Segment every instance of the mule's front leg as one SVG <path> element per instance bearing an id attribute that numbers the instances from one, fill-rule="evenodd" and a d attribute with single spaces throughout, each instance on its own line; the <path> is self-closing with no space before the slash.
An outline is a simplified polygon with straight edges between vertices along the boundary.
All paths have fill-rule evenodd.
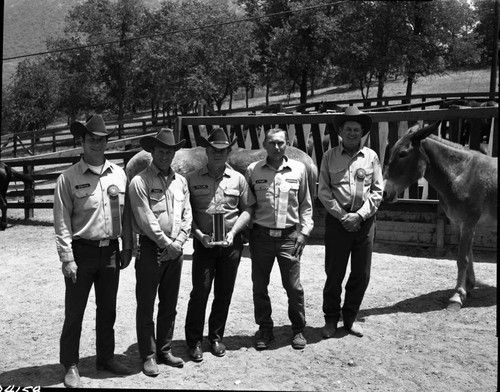
<path id="1" fill-rule="evenodd" d="M 463 305 L 467 296 L 467 278 L 469 267 L 472 262 L 472 245 L 474 234 L 474 230 L 462 224 L 460 228 L 458 255 L 457 263 L 458 271 L 457 282 L 454 295 L 449 300 L 448 310 L 459 310 Z"/>

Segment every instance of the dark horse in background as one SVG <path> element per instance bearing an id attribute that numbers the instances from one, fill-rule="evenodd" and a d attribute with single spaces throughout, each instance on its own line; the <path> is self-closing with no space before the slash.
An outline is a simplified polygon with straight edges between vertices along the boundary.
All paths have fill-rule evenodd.
<path id="1" fill-rule="evenodd" d="M 395 202 L 399 193 L 423 176 L 438 192 L 440 202 L 449 220 L 459 228 L 458 260 L 458 276 L 454 294 L 450 299 L 448 309 L 460 309 L 466 298 L 475 285 L 475 277 L 473 265 L 473 240 L 477 223 L 496 224 L 497 218 L 497 192 L 498 160 L 431 134 L 438 128 L 440 121 L 421 129 L 417 124 L 392 147 L 389 160 L 384 172 L 385 185 L 384 194 L 384 202 Z"/>
<path id="2" fill-rule="evenodd" d="M 0 221 L 0 230 L 5 230 L 7 226 L 7 192 L 9 185 L 12 180 L 18 180 L 23 181 L 26 186 L 26 189 L 33 189 L 33 180 L 31 176 L 20 173 L 4 163 L 0 161 L 0 208 L 2 215 Z"/>

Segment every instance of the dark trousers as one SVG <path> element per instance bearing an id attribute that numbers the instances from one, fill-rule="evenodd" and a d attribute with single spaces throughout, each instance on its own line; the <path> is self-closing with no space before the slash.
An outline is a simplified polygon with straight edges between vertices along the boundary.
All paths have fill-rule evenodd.
<path id="1" fill-rule="evenodd" d="M 116 300 L 120 274 L 119 261 L 119 248 L 118 241 L 111 242 L 110 246 L 100 248 L 83 244 L 74 240 L 72 245 L 74 258 L 78 267 L 76 283 L 73 283 L 71 278 L 65 278 L 65 318 L 60 341 L 60 363 L 67 367 L 73 364 L 77 365 L 79 361 L 79 348 L 84 314 L 91 288 L 94 284 L 96 307 L 96 351 L 97 363 L 105 362 L 113 357 L 115 348 L 114 327 L 116 315 Z"/>
<path id="2" fill-rule="evenodd" d="M 250 246 L 252 265 L 253 296 L 255 320 L 261 330 L 271 330 L 274 325 L 271 315 L 272 311 L 268 288 L 271 273 L 276 257 L 280 269 L 282 284 L 288 296 L 288 315 L 294 333 L 303 332 L 306 323 L 305 318 L 304 293 L 300 280 L 300 259 L 291 255 L 297 235 L 296 231 L 282 237 L 271 237 L 264 230 L 253 228 L 250 235 Z"/>
<path id="3" fill-rule="evenodd" d="M 202 342 L 207 302 L 213 282 L 214 286 L 214 296 L 208 323 L 208 338 L 210 342 L 222 341 L 228 314 L 242 252 L 241 236 L 237 235 L 234 240 L 234 245 L 230 247 L 224 247 L 216 246 L 212 248 L 205 248 L 201 242 L 196 239 L 193 240 L 194 251 L 192 265 L 192 288 L 186 318 L 185 330 L 186 342 L 189 347 L 193 347 Z"/>
<path id="4" fill-rule="evenodd" d="M 361 223 L 360 229 L 355 232 L 349 232 L 344 229 L 340 221 L 327 213 L 325 229 L 325 271 L 327 277 L 323 292 L 323 309 L 325 321 L 337 323 L 339 321 L 341 312 L 345 324 L 350 325 L 355 320 L 370 280 L 371 263 L 375 223 L 374 216 Z M 351 271 L 345 289 L 345 297 L 343 306 L 341 306 L 342 283 L 346 273 L 349 257 L 351 258 Z"/>
<path id="5" fill-rule="evenodd" d="M 136 278 L 136 298 L 137 302 L 136 321 L 136 327 L 140 357 L 143 361 L 156 356 L 158 348 L 162 355 L 170 351 L 172 342 L 176 316 L 177 312 L 176 308 L 178 299 L 183 260 L 182 255 L 175 259 L 158 263 L 158 249 L 156 243 L 141 236 L 140 259 L 135 262 Z M 155 340 L 155 323 L 153 319 L 155 302 L 157 293 L 159 300 L 157 316 L 156 335 Z"/>

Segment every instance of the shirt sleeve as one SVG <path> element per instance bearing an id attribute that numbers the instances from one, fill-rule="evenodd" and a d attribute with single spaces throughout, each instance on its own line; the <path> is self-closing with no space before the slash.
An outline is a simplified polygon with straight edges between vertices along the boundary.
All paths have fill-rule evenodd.
<path id="1" fill-rule="evenodd" d="M 180 231 L 175 240 L 179 242 L 183 245 L 189 237 L 191 230 L 192 223 L 193 219 L 192 214 L 192 210 L 190 202 L 190 194 L 188 185 L 187 181 L 184 181 L 184 187 L 183 191 L 184 195 L 184 200 L 183 211 L 182 216 L 181 227 Z"/>
<path id="2" fill-rule="evenodd" d="M 70 185 L 64 174 L 61 174 L 57 180 L 54 195 L 54 208 L 53 212 L 54 218 L 54 225 L 56 240 L 57 251 L 61 262 L 69 262 L 74 261 L 74 258 L 72 250 L 72 242 L 73 232 L 71 222 L 71 218 L 73 207 L 73 203 L 70 191 Z"/>
<path id="3" fill-rule="evenodd" d="M 300 231 L 303 235 L 309 236 L 312 230 L 314 225 L 313 218 L 313 210 L 311 194 L 309 191 L 309 185 L 307 176 L 307 172 L 304 165 L 302 172 L 301 179 L 301 183 L 299 189 L 299 217 L 301 226 Z"/>
<path id="4" fill-rule="evenodd" d="M 150 207 L 147 189 L 148 189 L 143 178 L 137 175 L 131 181 L 129 188 L 129 197 L 131 205 L 133 206 L 132 211 L 134 219 L 141 232 L 149 238 L 157 243 L 160 248 L 165 248 L 172 242 L 162 230 L 156 217 Z"/>
<path id="5" fill-rule="evenodd" d="M 341 207 L 340 203 L 336 200 L 330 187 L 331 179 L 330 181 L 329 160 L 329 155 L 325 155 L 322 160 L 321 165 L 319 176 L 318 193 L 318 197 L 325 208 L 331 215 L 340 220 L 344 216 L 348 213 Z"/>
<path id="6" fill-rule="evenodd" d="M 134 243 L 134 237 L 132 226 L 132 212 L 129 193 L 129 183 L 127 182 L 124 207 L 122 217 L 122 234 L 121 238 L 122 238 L 123 249 L 133 249 L 135 244 Z"/>
<path id="7" fill-rule="evenodd" d="M 361 208 L 357 211 L 361 216 L 365 220 L 374 215 L 377 211 L 379 207 L 382 200 L 383 194 L 383 176 L 380 162 L 377 155 L 373 152 L 374 156 L 372 159 L 373 174 L 372 181 L 369 193 L 367 198 L 364 202 Z"/>

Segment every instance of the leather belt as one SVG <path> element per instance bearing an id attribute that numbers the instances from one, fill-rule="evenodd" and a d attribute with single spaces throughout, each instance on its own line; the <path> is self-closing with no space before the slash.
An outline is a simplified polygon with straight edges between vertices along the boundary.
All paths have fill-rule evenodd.
<path id="1" fill-rule="evenodd" d="M 260 225 L 254 223 L 253 226 L 253 230 L 257 230 L 261 232 L 265 233 L 271 237 L 281 237 L 286 236 L 296 231 L 296 226 L 292 226 L 284 229 L 277 229 L 267 228 Z"/>
<path id="2" fill-rule="evenodd" d="M 109 246 L 118 242 L 118 239 L 111 239 L 95 240 L 91 240 L 80 238 L 81 239 L 74 240 L 74 242 L 78 242 L 85 245 L 96 247 L 105 247 Z"/>

